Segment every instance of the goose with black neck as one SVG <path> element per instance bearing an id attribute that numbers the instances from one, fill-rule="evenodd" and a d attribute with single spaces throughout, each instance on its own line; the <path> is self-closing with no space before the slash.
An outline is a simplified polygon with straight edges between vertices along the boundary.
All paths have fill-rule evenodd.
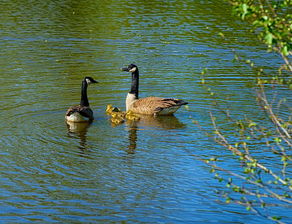
<path id="1" fill-rule="evenodd" d="M 149 97 L 139 99 L 139 70 L 137 66 L 133 64 L 131 64 L 121 70 L 132 73 L 132 80 L 130 92 L 128 94 L 126 100 L 126 111 L 131 111 L 138 114 L 155 115 L 153 116 L 164 115 L 172 115 L 183 105 L 189 104 L 183 100 L 172 98 L 164 98 L 151 96 Z"/>
<path id="2" fill-rule="evenodd" d="M 93 112 L 90 107 L 89 104 L 87 93 L 87 88 L 90 84 L 95 83 L 99 83 L 96 81 L 91 77 L 85 77 L 82 82 L 81 89 L 81 96 L 80 105 L 75 106 L 71 106 L 67 111 L 65 117 L 66 121 L 69 122 L 90 122 L 94 120 Z"/>

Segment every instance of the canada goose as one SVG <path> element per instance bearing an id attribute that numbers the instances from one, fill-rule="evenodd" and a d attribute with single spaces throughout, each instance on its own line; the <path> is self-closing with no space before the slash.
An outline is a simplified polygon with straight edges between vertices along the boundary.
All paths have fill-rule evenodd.
<path id="1" fill-rule="evenodd" d="M 139 71 L 137 66 L 133 64 L 131 64 L 127 67 L 122 69 L 122 71 L 132 72 L 132 80 L 131 89 L 127 96 L 126 101 L 126 111 L 130 110 L 135 113 L 141 114 L 154 115 L 154 116 L 161 115 L 171 115 L 177 111 L 182 105 L 184 105 L 188 104 L 188 103 L 182 100 L 170 98 L 150 97 L 143 98 L 139 99 L 138 97 L 139 81 Z"/>
<path id="2" fill-rule="evenodd" d="M 93 113 L 89 106 L 89 104 L 87 94 L 87 89 L 88 85 L 94 83 L 99 83 L 90 77 L 85 77 L 83 81 L 82 80 L 81 93 L 81 98 L 80 105 L 70 107 L 67 111 L 65 117 L 66 121 L 71 122 L 85 122 L 94 120 Z"/>

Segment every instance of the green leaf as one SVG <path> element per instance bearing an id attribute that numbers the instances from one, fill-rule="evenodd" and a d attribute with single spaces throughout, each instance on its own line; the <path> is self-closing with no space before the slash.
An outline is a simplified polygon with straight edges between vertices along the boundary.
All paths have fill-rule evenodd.
<path id="1" fill-rule="evenodd" d="M 277 143 L 281 143 L 282 140 L 278 137 L 277 137 L 273 139 L 275 140 L 274 141 Z"/>
<path id="2" fill-rule="evenodd" d="M 288 48 L 289 47 L 285 46 L 281 49 L 281 52 L 284 56 L 288 56 L 289 52 L 288 53 Z"/>
<path id="3" fill-rule="evenodd" d="M 287 157 L 286 156 L 282 156 L 281 159 L 281 161 L 287 161 Z"/>
<path id="4" fill-rule="evenodd" d="M 206 68 L 204 68 L 201 73 L 203 75 L 207 73 L 208 69 Z"/>
<path id="5" fill-rule="evenodd" d="M 281 220 L 281 217 L 273 216 L 272 219 L 276 221 Z"/>
<path id="6" fill-rule="evenodd" d="M 223 38 L 225 38 L 224 34 L 221 32 L 219 32 L 218 35 Z"/>
<path id="7" fill-rule="evenodd" d="M 241 14 L 241 19 L 244 20 L 246 15 L 248 11 L 248 5 L 244 3 L 244 4 L 241 5 L 242 15 Z"/>
<path id="8" fill-rule="evenodd" d="M 252 123 L 249 123 L 248 127 L 250 128 L 255 126 L 258 125 L 254 122 L 250 122 Z"/>
<path id="9" fill-rule="evenodd" d="M 274 36 L 270 33 L 269 33 L 264 37 L 266 38 L 264 38 L 266 42 L 268 45 L 272 45 L 273 37 Z"/>

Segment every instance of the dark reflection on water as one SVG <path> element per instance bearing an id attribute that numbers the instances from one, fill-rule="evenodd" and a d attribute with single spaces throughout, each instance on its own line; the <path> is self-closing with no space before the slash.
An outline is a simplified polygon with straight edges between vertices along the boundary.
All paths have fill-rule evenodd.
<path id="1" fill-rule="evenodd" d="M 265 67 L 268 61 L 277 66 L 279 60 L 272 55 L 267 55 L 263 47 L 258 45 L 254 37 L 245 32 L 248 28 L 239 23 L 229 15 L 230 7 L 222 1 L 160 1 L 156 0 L 146 1 L 106 1 L 93 0 L 85 1 L 73 0 L 47 1 L 9 0 L 1 3 L 0 56 L 0 102 L 2 106 L 0 113 L 0 199 L 0 222 L 7 223 L 100 223 L 212 223 L 261 223 L 262 219 L 247 212 L 242 207 L 215 203 L 217 197 L 213 192 L 221 187 L 203 164 L 192 155 L 204 157 L 224 153 L 191 123 L 193 118 L 211 130 L 209 114 L 205 112 L 210 109 L 210 97 L 199 83 L 202 69 L 208 68 L 206 80 L 218 95 L 220 102 L 231 106 L 236 115 L 244 113 L 256 120 L 263 120 L 256 112 L 253 92 L 245 85 L 252 75 L 249 71 L 232 61 L 234 48 L 242 55 L 247 55 Z M 130 86 L 130 76 L 119 71 L 120 66 L 135 62 L 140 68 L 141 96 L 177 97 L 189 101 L 189 111 L 182 107 L 174 117 L 143 117 L 139 122 L 123 124 L 113 128 L 104 113 L 107 103 L 124 109 L 125 98 Z M 84 76 L 91 76 L 101 82 L 96 88 L 88 88 L 89 101 L 97 119 L 91 124 L 64 125 L 64 114 L 69 105 L 76 105 L 80 96 L 80 83 Z M 231 132 L 232 128 L 225 124 L 225 132 Z M 222 39 L 218 32 L 223 32 L 227 39 Z M 265 156 L 264 152 L 258 151 L 259 156 Z M 218 122 L 226 122 L 219 117 Z"/>
<path id="2" fill-rule="evenodd" d="M 150 116 L 145 116 L 139 115 L 140 119 L 141 118 L 137 123 L 140 125 L 138 126 L 143 126 L 159 128 L 168 130 L 169 129 L 181 129 L 187 126 L 179 120 L 176 116 L 160 116 L 156 117 Z"/>
<path id="3" fill-rule="evenodd" d="M 87 149 L 86 144 L 86 137 L 89 126 L 90 128 L 91 122 L 82 122 L 78 123 L 70 122 L 66 122 L 67 127 L 68 131 L 68 135 L 69 137 L 76 138 L 76 137 L 80 139 L 80 144 L 79 149 L 83 150 L 82 151 Z"/>
<path id="4" fill-rule="evenodd" d="M 131 122 L 131 124 L 127 126 L 129 135 L 128 137 L 129 143 L 127 151 L 128 154 L 134 154 L 137 146 L 137 131 L 138 131 L 136 122 Z"/>
<path id="5" fill-rule="evenodd" d="M 151 128 L 167 129 L 165 130 L 172 129 L 180 129 L 185 127 L 186 125 L 180 122 L 179 119 L 174 116 L 162 116 L 158 117 L 150 116 L 139 115 L 140 119 L 139 121 L 128 121 L 126 122 L 126 126 L 128 130 L 129 135 L 128 140 L 129 138 L 129 144 L 128 148 L 127 153 L 132 154 L 134 154 L 137 146 L 137 133 L 140 129 L 152 127 Z"/>

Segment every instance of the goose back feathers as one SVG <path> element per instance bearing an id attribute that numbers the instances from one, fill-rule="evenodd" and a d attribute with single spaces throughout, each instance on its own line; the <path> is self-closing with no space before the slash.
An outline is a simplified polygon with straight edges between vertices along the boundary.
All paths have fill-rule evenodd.
<path id="1" fill-rule="evenodd" d="M 73 106 L 68 109 L 66 113 L 66 119 L 67 121 L 76 122 L 83 122 L 90 121 L 94 120 L 93 113 L 93 112 L 90 107 L 80 106 L 82 105 L 76 105 L 78 106 Z"/>
<path id="2" fill-rule="evenodd" d="M 188 103 L 186 101 L 170 98 L 150 97 L 145 97 L 147 98 L 143 98 L 135 100 L 132 104 L 128 106 L 131 111 L 135 113 L 141 114 L 152 115 L 171 115 L 175 113 L 182 105 L 186 105 Z"/>

